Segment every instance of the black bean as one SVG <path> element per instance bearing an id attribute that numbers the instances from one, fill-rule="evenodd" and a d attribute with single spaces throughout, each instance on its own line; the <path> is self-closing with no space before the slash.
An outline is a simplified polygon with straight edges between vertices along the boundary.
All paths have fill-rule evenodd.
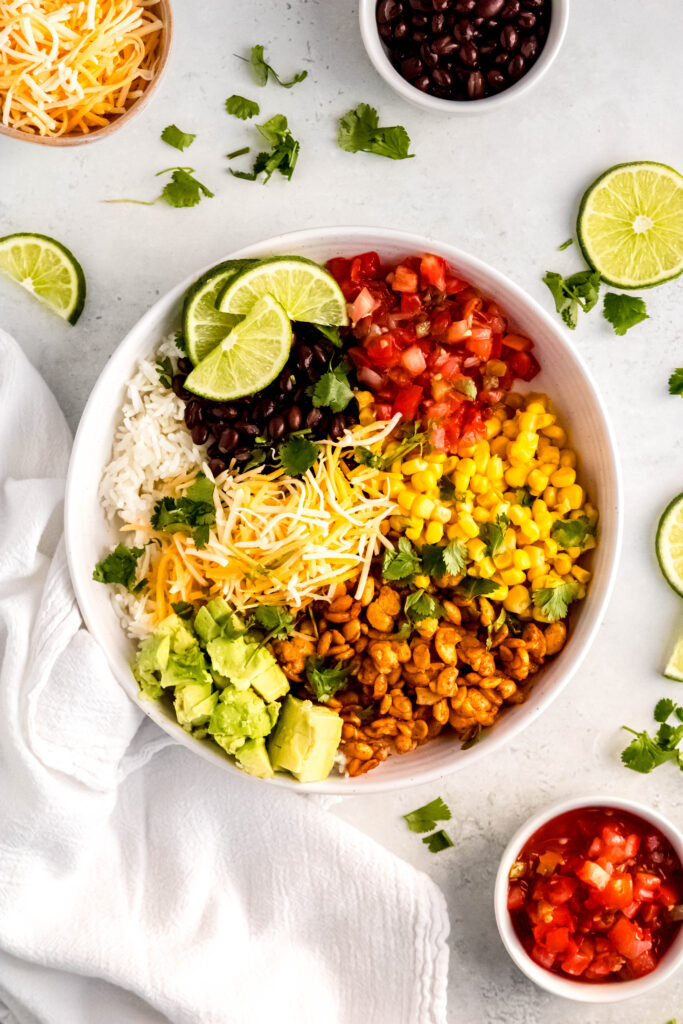
<path id="1" fill-rule="evenodd" d="M 471 41 L 463 44 L 460 49 L 460 59 L 463 64 L 469 67 L 473 68 L 477 66 L 479 58 L 478 50 L 476 45 Z"/>
<path id="2" fill-rule="evenodd" d="M 218 440 L 219 451 L 227 453 L 233 450 L 240 440 L 240 436 L 236 430 L 230 427 L 228 427 L 222 431 Z"/>
<path id="3" fill-rule="evenodd" d="M 475 9 L 476 5 L 476 0 L 456 0 L 455 5 L 455 10 L 461 13 L 470 13 Z"/>
<path id="4" fill-rule="evenodd" d="M 506 25 L 501 32 L 500 37 L 500 42 L 503 48 L 508 51 L 513 51 L 517 48 L 519 40 L 519 35 L 516 28 L 512 25 Z"/>
<path id="5" fill-rule="evenodd" d="M 538 41 L 536 36 L 532 34 L 527 38 L 523 40 L 520 47 L 520 51 L 523 57 L 527 60 L 532 60 L 536 57 L 538 50 Z"/>
<path id="6" fill-rule="evenodd" d="M 278 381 L 280 391 L 284 394 L 288 394 L 295 388 L 296 380 L 291 369 L 285 368 Z"/>
<path id="7" fill-rule="evenodd" d="M 211 458 L 208 463 L 209 469 L 214 477 L 218 476 L 225 470 L 226 466 L 224 460 L 216 458 Z"/>
<path id="8" fill-rule="evenodd" d="M 453 5 L 453 0 L 432 0 L 432 6 L 435 11 L 440 12 L 446 12 L 450 10 Z"/>
<path id="9" fill-rule="evenodd" d="M 240 448 L 235 450 L 232 454 L 232 458 L 239 462 L 245 461 L 250 457 L 251 453 L 250 449 L 245 447 Z"/>
<path id="10" fill-rule="evenodd" d="M 498 69 L 493 69 L 487 73 L 487 82 L 490 89 L 496 92 L 505 87 L 506 83 L 504 75 Z"/>
<path id="11" fill-rule="evenodd" d="M 476 13 L 483 18 L 493 18 L 500 12 L 504 5 L 505 0 L 477 0 L 476 7 Z"/>
<path id="12" fill-rule="evenodd" d="M 420 55 L 425 67 L 431 68 L 435 68 L 439 61 L 439 55 L 432 50 L 426 43 L 423 43 L 420 49 Z"/>
<path id="13" fill-rule="evenodd" d="M 520 54 L 516 54 L 510 61 L 507 68 L 509 76 L 513 81 L 519 79 L 524 73 L 526 69 L 524 59 Z"/>
<path id="14" fill-rule="evenodd" d="M 408 23 L 404 20 L 402 20 L 395 23 L 393 27 L 393 38 L 398 41 L 405 39 L 409 36 L 410 30 Z"/>
<path id="15" fill-rule="evenodd" d="M 342 413 L 338 413 L 333 415 L 330 423 L 329 432 L 332 439 L 337 440 L 343 435 L 345 428 L 345 422 Z"/>
<path id="16" fill-rule="evenodd" d="M 420 11 L 432 11 L 432 0 L 408 0 L 408 4 L 413 10 Z"/>
<path id="17" fill-rule="evenodd" d="M 402 5 L 396 0 L 379 0 L 376 11 L 378 23 L 389 22 L 399 17 L 402 13 Z"/>
<path id="18" fill-rule="evenodd" d="M 537 19 L 535 12 L 525 10 L 520 12 L 517 20 L 520 28 L 524 30 L 529 30 L 535 27 Z"/>
<path id="19" fill-rule="evenodd" d="M 437 55 L 442 56 L 447 56 L 457 51 L 458 46 L 453 36 L 446 34 L 433 39 L 432 48 Z"/>
<path id="20" fill-rule="evenodd" d="M 275 410 L 275 402 L 270 398 L 264 398 L 259 401 L 254 408 L 253 413 L 254 419 L 260 422 L 269 419 L 273 414 Z"/>
<path id="21" fill-rule="evenodd" d="M 319 408 L 313 408 L 308 413 L 306 417 L 305 424 L 308 429 L 314 430 L 318 428 L 323 418 L 323 414 Z"/>
<path id="22" fill-rule="evenodd" d="M 239 414 L 238 408 L 233 404 L 221 404 L 211 406 L 210 413 L 212 418 L 218 420 L 226 419 L 231 420 L 237 418 Z"/>
<path id="23" fill-rule="evenodd" d="M 260 429 L 256 424 L 242 421 L 236 421 L 234 425 L 235 429 L 244 437 L 242 438 L 252 439 L 259 435 Z"/>
<path id="24" fill-rule="evenodd" d="M 443 33 L 446 25 L 446 19 L 443 13 L 437 13 L 432 16 L 430 27 L 432 35 L 436 36 Z"/>
<path id="25" fill-rule="evenodd" d="M 293 405 L 287 413 L 287 423 L 290 430 L 295 431 L 301 429 L 303 418 L 301 410 L 298 405 Z"/>
<path id="26" fill-rule="evenodd" d="M 455 40 L 461 43 L 471 40 L 474 34 L 474 29 L 471 22 L 465 19 L 462 19 L 454 25 L 453 34 Z"/>
<path id="27" fill-rule="evenodd" d="M 185 407 L 184 418 L 185 422 L 188 428 L 191 429 L 198 424 L 202 422 L 204 416 L 202 407 L 200 402 L 195 400 L 190 400 Z"/>
<path id="28" fill-rule="evenodd" d="M 445 69 L 437 68 L 432 73 L 431 77 L 433 82 L 436 87 L 444 90 L 448 90 L 452 87 L 453 81 L 452 73 Z"/>
<path id="29" fill-rule="evenodd" d="M 183 357 L 178 359 L 177 364 L 177 370 L 181 373 L 188 374 L 192 371 L 193 367 L 192 362 L 188 359 Z"/>
<path id="30" fill-rule="evenodd" d="M 480 58 L 486 58 L 496 51 L 496 46 L 495 42 L 487 41 L 479 44 L 479 54 Z"/>
<path id="31" fill-rule="evenodd" d="M 519 0 L 507 0 L 500 14 L 501 18 L 506 19 L 516 18 L 519 14 L 520 6 Z"/>
<path id="32" fill-rule="evenodd" d="M 480 71 L 474 71 L 469 76 L 467 86 L 468 95 L 470 99 L 478 99 L 484 95 L 485 87 L 485 81 L 483 76 Z"/>
<path id="33" fill-rule="evenodd" d="M 431 84 L 430 78 L 426 75 L 422 75 L 414 80 L 412 84 L 421 91 L 428 92 Z"/>
<path id="34" fill-rule="evenodd" d="M 279 441 L 284 435 L 286 431 L 286 424 L 284 418 L 278 414 L 269 419 L 267 430 L 268 430 L 268 436 L 274 441 Z"/>
<path id="35" fill-rule="evenodd" d="M 206 441 L 209 435 L 208 427 L 204 424 L 198 424 L 192 428 L 191 433 L 193 442 L 197 445 L 203 445 Z"/>
<path id="36" fill-rule="evenodd" d="M 412 35 L 412 39 L 414 43 L 419 45 L 423 43 L 427 40 L 428 36 L 426 31 L 420 30 L 415 30 Z"/>
<path id="37" fill-rule="evenodd" d="M 402 75 L 410 81 L 415 79 L 423 73 L 424 68 L 421 60 L 417 57 L 410 57 L 402 62 L 400 70 Z"/>
<path id="38" fill-rule="evenodd" d="M 411 25 L 415 28 L 420 29 L 424 29 L 428 26 L 429 22 L 429 18 L 424 14 L 413 14 L 411 18 Z"/>
<path id="39" fill-rule="evenodd" d="M 300 345 L 296 353 L 296 364 L 298 369 L 303 370 L 308 370 L 313 362 L 313 353 L 310 347 L 306 345 Z"/>
<path id="40" fill-rule="evenodd" d="M 380 23 L 378 26 L 378 32 L 380 36 L 387 41 L 392 39 L 394 35 L 392 24 L 389 22 L 385 23 Z"/>
<path id="41" fill-rule="evenodd" d="M 295 404 L 300 404 L 305 394 L 305 388 L 301 387 L 297 387 L 291 395 L 291 401 Z"/>
<path id="42" fill-rule="evenodd" d="M 172 377 L 171 386 L 175 395 L 181 397 L 185 391 L 184 386 L 185 376 L 182 374 L 176 374 Z"/>

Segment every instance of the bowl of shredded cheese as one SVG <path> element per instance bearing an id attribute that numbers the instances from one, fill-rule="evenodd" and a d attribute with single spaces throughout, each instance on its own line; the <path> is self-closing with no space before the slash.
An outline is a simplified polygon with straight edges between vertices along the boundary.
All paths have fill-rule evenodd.
<path id="1" fill-rule="evenodd" d="M 137 113 L 156 89 L 168 58 L 172 34 L 171 0 L 81 0 L 75 3 L 64 0 L 0 0 L 0 134 L 39 144 L 57 146 L 81 145 L 110 135 Z"/>

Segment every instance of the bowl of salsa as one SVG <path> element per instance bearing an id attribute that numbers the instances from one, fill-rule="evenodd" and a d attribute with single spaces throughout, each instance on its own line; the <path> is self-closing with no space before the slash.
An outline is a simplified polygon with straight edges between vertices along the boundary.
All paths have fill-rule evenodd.
<path id="1" fill-rule="evenodd" d="M 556 804 L 526 822 L 513 836 L 502 858 L 495 886 L 495 913 L 500 936 L 513 960 L 532 981 L 554 994 L 584 1002 L 611 1002 L 639 995 L 665 979 L 683 963 L 683 835 L 671 822 L 650 808 L 627 800 L 602 796 L 576 799 Z"/>

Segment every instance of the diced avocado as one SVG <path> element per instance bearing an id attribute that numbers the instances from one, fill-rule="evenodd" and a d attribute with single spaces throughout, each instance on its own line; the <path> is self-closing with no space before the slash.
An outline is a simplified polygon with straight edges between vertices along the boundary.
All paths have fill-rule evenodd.
<path id="1" fill-rule="evenodd" d="M 133 675 L 137 681 L 143 696 L 149 700 L 157 699 L 163 694 L 163 688 L 161 682 L 161 675 L 166 670 L 169 658 L 171 646 L 171 637 L 167 634 L 155 634 L 144 641 L 140 646 L 132 666 Z"/>
<path id="2" fill-rule="evenodd" d="M 207 643 L 207 650 L 211 659 L 212 668 L 222 676 L 228 677 L 234 686 L 241 690 L 251 686 L 256 690 L 268 701 L 276 700 L 289 691 L 289 684 L 284 674 L 277 664 L 272 654 L 264 647 L 248 642 L 242 637 L 230 640 L 224 637 L 219 637 Z"/>
<path id="3" fill-rule="evenodd" d="M 274 774 L 263 738 L 246 741 L 235 753 L 238 765 L 247 773 L 260 778 L 269 778 Z"/>
<path id="4" fill-rule="evenodd" d="M 196 645 L 197 641 L 193 633 L 183 622 L 177 615 L 173 614 L 163 620 L 159 625 L 157 630 L 157 634 L 168 634 L 171 638 L 171 651 L 179 653 L 188 648 Z"/>
<path id="5" fill-rule="evenodd" d="M 161 675 L 161 685 L 165 687 L 178 687 L 193 684 L 205 684 L 211 682 L 211 676 L 206 667 L 205 656 L 197 643 L 178 653 L 171 651 L 167 664 Z"/>
<path id="6" fill-rule="evenodd" d="M 320 782 L 328 776 L 332 768 L 341 737 L 342 719 L 331 710 L 315 705 L 309 700 L 300 700 L 289 694 L 283 706 L 275 728 L 268 742 L 268 751 L 273 769 L 286 769 L 301 782 Z"/>
<path id="7" fill-rule="evenodd" d="M 211 715 L 209 723 L 209 730 L 216 742 L 224 748 L 228 753 L 233 754 L 249 739 L 257 739 L 269 735 L 277 719 L 279 708 L 278 704 L 267 704 L 250 688 L 241 690 L 230 684 L 221 693 L 217 704 Z"/>
<path id="8" fill-rule="evenodd" d="M 194 626 L 195 630 L 201 639 L 206 643 L 214 639 L 220 635 L 220 627 L 209 611 L 206 605 L 200 608 L 194 620 Z"/>
<path id="9" fill-rule="evenodd" d="M 290 684 L 281 668 L 273 658 L 273 663 L 260 673 L 251 679 L 251 686 L 267 701 L 275 701 L 286 694 L 290 688 Z"/>
<path id="10" fill-rule="evenodd" d="M 207 723 L 216 705 L 218 698 L 218 693 L 213 690 L 212 682 L 200 684 L 193 683 L 176 688 L 174 705 L 178 722 L 185 728 L 189 728 Z"/>
<path id="11" fill-rule="evenodd" d="M 233 618 L 233 614 L 227 602 L 222 598 L 215 598 L 208 602 L 206 606 L 207 611 L 219 626 L 223 626 Z"/>

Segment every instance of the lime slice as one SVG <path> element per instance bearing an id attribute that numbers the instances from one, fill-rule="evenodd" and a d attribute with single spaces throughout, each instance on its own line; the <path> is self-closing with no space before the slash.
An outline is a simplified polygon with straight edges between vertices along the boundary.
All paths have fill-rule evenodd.
<path id="1" fill-rule="evenodd" d="M 683 682 L 683 636 L 676 643 L 673 651 L 670 657 L 663 674 L 667 678 L 679 682 Z"/>
<path id="2" fill-rule="evenodd" d="M 193 370 L 187 378 L 184 385 L 190 392 L 217 401 L 227 401 L 259 392 L 277 376 L 285 365 L 291 348 L 292 332 L 290 320 L 282 306 L 271 296 L 267 295 L 255 302 L 250 312 Z"/>
<path id="3" fill-rule="evenodd" d="M 606 172 L 591 185 L 582 199 L 577 222 L 578 240 L 586 259 L 608 284 L 625 289 L 650 287 L 675 277 L 683 271 L 683 176 L 672 168 L 662 164 L 650 162 L 635 162 L 617 165 Z"/>
<path id="4" fill-rule="evenodd" d="M 282 306 L 291 320 L 322 324 L 326 326 L 344 326 L 348 323 L 345 298 L 337 283 L 325 269 L 313 262 L 297 256 L 283 256 L 260 261 L 258 265 L 242 272 L 229 283 L 219 298 L 219 307 L 223 312 L 247 314 L 257 299 L 267 294 L 272 295 Z"/>
<path id="5" fill-rule="evenodd" d="M 217 300 L 224 287 L 237 273 L 254 265 L 257 261 L 243 260 L 224 261 L 214 267 L 199 278 L 186 294 L 183 307 L 183 326 L 188 355 L 195 366 L 219 343 L 240 320 L 238 315 L 222 313 L 217 309 Z"/>
<path id="6" fill-rule="evenodd" d="M 76 323 L 82 311 L 86 296 L 86 283 L 83 271 L 79 263 L 67 248 L 51 237 L 32 233 L 17 233 L 0 238 L 0 270 L 13 279 L 72 325 Z"/>
<path id="7" fill-rule="evenodd" d="M 662 515 L 659 522 L 656 537 L 656 552 L 660 567 L 665 578 L 669 584 L 679 595 L 683 596 L 683 493 L 672 500 Z"/>

